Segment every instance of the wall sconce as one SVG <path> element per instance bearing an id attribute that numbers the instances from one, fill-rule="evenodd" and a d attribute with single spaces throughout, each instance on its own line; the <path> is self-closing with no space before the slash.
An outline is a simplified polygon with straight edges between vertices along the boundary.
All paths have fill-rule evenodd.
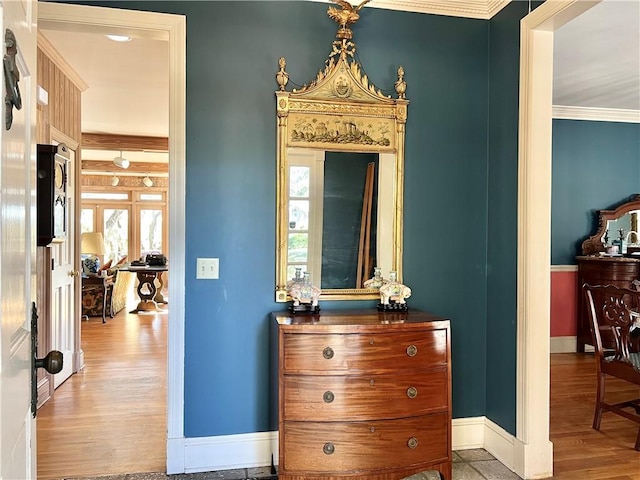
<path id="1" fill-rule="evenodd" d="M 129 168 L 130 162 L 130 161 L 123 157 L 122 156 L 122 151 L 120 151 L 120 155 L 119 156 L 114 158 L 113 160 L 113 164 L 118 167 L 125 169 Z"/>
<path id="2" fill-rule="evenodd" d="M 142 182 L 144 186 L 148 187 L 152 187 L 154 184 L 153 180 L 150 178 L 148 174 L 147 175 L 147 176 L 142 179 Z"/>
<path id="3" fill-rule="evenodd" d="M 118 176 L 116 176 L 115 171 L 111 180 L 111 186 L 116 187 L 120 182 L 120 180 Z"/>

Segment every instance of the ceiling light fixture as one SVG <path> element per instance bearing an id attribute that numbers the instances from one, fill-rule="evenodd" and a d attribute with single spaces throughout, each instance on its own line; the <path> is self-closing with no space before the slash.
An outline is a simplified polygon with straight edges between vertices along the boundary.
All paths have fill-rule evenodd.
<path id="1" fill-rule="evenodd" d="M 113 161 L 114 165 L 115 165 L 121 168 L 126 169 L 130 166 L 130 161 L 125 158 L 122 157 L 122 151 L 120 151 L 120 155 L 119 156 L 114 158 Z"/>
<path id="2" fill-rule="evenodd" d="M 118 186 L 118 185 L 120 182 L 120 180 L 118 176 L 116 176 L 115 171 L 111 180 L 111 185 L 114 187 Z"/>
<path id="3" fill-rule="evenodd" d="M 148 174 L 147 175 L 147 176 L 142 179 L 142 182 L 144 186 L 148 187 L 152 187 L 154 184 L 153 180 L 150 178 Z"/>
<path id="4" fill-rule="evenodd" d="M 132 37 L 125 35 L 107 34 L 106 37 L 111 40 L 117 42 L 128 42 L 132 40 Z"/>

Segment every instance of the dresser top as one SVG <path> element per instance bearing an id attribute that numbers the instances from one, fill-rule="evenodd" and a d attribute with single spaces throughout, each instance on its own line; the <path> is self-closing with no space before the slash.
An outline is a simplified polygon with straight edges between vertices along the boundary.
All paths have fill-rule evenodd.
<path id="1" fill-rule="evenodd" d="M 430 313 L 414 310 L 406 312 L 381 312 L 371 309 L 365 310 L 333 310 L 321 311 L 317 314 L 294 314 L 288 311 L 272 312 L 271 316 L 280 326 L 306 326 L 315 325 L 319 327 L 326 326 L 365 326 L 389 328 L 390 324 L 407 327 L 424 327 L 425 322 L 435 327 L 448 326 L 448 319 Z M 441 321 L 443 325 L 436 325 Z"/>
<path id="2" fill-rule="evenodd" d="M 640 262 L 640 257 L 632 257 L 620 255 L 612 256 L 603 255 L 599 256 L 577 256 L 576 259 L 580 261 L 606 262 L 625 263 L 636 263 Z"/>

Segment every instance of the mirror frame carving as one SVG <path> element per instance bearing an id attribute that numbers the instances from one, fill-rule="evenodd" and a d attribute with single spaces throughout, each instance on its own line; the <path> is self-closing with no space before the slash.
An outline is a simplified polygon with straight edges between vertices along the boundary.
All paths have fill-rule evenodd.
<path id="1" fill-rule="evenodd" d="M 598 229 L 595 234 L 591 236 L 582 243 L 582 255 L 596 255 L 600 252 L 605 252 L 605 247 L 603 240 L 608 225 L 608 221 L 618 219 L 627 213 L 637 210 L 640 210 L 640 194 L 635 194 L 630 197 L 630 200 L 623 204 L 612 210 L 598 210 L 599 220 L 599 224 Z"/>
<path id="2" fill-rule="evenodd" d="M 280 89 L 275 92 L 277 115 L 277 156 L 276 273 L 276 302 L 285 302 L 289 300 L 286 289 L 287 278 L 288 200 L 288 183 L 287 150 L 291 148 L 304 148 L 328 151 L 395 153 L 393 244 L 392 265 L 397 273 L 398 281 L 402 281 L 404 150 L 408 101 L 405 97 L 406 85 L 403 68 L 399 67 L 395 89 L 398 95 L 396 99 L 386 96 L 363 75 L 361 67 L 353 58 L 355 46 L 351 40 L 351 30 L 341 25 L 326 65 L 312 82 L 298 90 L 285 91 L 288 78 L 284 56 L 279 59 L 279 70 L 275 75 Z M 350 289 L 322 289 L 320 300 L 363 300 L 380 298 L 377 289 L 354 288 Z M 340 143 L 328 133 L 326 126 L 337 122 L 348 123 L 357 133 L 366 130 L 367 143 L 357 135 Z M 299 129 L 302 124 L 316 126 L 313 130 L 302 135 Z"/>

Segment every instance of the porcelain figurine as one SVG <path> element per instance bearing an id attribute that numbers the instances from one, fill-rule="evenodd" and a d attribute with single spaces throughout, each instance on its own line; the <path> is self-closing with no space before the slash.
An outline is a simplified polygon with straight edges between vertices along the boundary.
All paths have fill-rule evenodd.
<path id="1" fill-rule="evenodd" d="M 289 294 L 292 300 L 291 310 L 294 312 L 306 312 L 317 313 L 320 309 L 318 303 L 321 292 L 321 289 L 311 284 L 310 276 L 310 272 L 305 272 L 302 281 L 291 282 L 289 290 Z"/>
<path id="2" fill-rule="evenodd" d="M 389 281 L 384 283 L 379 289 L 380 295 L 380 304 L 378 305 L 378 309 L 384 311 L 392 310 L 393 311 L 407 311 L 406 299 L 411 296 L 411 289 L 402 283 L 397 282 L 397 277 L 396 272 L 390 272 L 390 276 Z"/>

